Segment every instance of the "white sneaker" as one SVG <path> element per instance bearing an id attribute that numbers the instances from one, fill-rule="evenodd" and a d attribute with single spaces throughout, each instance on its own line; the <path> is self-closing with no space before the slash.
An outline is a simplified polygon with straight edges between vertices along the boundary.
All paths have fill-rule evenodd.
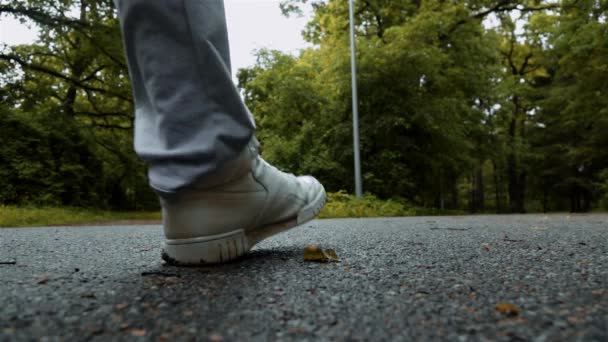
<path id="1" fill-rule="evenodd" d="M 173 265 L 196 265 L 220 263 L 235 259 L 243 255 L 257 243 L 266 238 L 311 220 L 320 212 L 325 203 L 326 195 L 323 186 L 314 178 L 310 176 L 297 177 L 280 171 L 266 162 L 260 157 L 255 144 L 251 144 L 237 159 L 209 178 L 189 189 L 171 197 L 161 197 L 164 230 L 166 238 L 162 259 Z"/>

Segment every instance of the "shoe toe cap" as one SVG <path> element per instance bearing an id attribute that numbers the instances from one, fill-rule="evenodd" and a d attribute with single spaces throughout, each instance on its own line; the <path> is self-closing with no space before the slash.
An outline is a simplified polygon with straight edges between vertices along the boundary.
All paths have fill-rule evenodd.
<path id="1" fill-rule="evenodd" d="M 324 192 L 324 189 L 321 183 L 315 178 L 311 176 L 299 176 L 298 180 L 302 186 L 302 190 L 306 193 L 308 200 L 315 198 L 319 192 Z"/>

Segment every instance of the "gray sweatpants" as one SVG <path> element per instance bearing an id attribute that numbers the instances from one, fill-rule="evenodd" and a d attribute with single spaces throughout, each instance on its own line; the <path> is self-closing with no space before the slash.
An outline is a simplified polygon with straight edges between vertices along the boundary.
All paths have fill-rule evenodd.
<path id="1" fill-rule="evenodd" d="M 119 15 L 135 102 L 135 151 L 149 166 L 150 186 L 162 193 L 173 193 L 212 173 L 237 156 L 246 147 L 254 132 L 255 126 L 253 118 L 242 101 L 231 79 L 230 59 L 223 0 L 115 0 Z"/>

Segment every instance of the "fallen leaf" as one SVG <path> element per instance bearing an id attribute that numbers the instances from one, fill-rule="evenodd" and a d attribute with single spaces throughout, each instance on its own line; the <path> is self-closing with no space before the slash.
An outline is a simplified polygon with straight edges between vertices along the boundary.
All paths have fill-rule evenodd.
<path id="1" fill-rule="evenodd" d="M 335 250 L 331 249 L 327 249 L 323 251 L 326 257 L 327 257 L 329 262 L 340 262 L 340 259 L 339 259 Z"/>
<path id="2" fill-rule="evenodd" d="M 307 261 L 327 263 L 330 262 L 341 262 L 336 253 L 334 249 L 329 249 L 323 250 L 318 246 L 314 245 L 310 245 L 305 247 L 304 252 L 304 260 Z"/>
<path id="3" fill-rule="evenodd" d="M 321 248 L 315 245 L 309 245 L 304 248 L 304 260 L 307 261 L 316 261 L 321 262 L 325 260 L 325 256 L 322 251 Z"/>
<path id="4" fill-rule="evenodd" d="M 503 303 L 498 303 L 495 308 L 498 312 L 504 315 L 512 317 L 519 315 L 520 311 L 518 307 L 510 303 L 502 302 Z"/>
<path id="5" fill-rule="evenodd" d="M 121 303 L 116 305 L 115 306 L 116 310 L 120 311 L 125 309 L 126 307 L 127 309 L 128 304 L 126 303 Z"/>
<path id="6" fill-rule="evenodd" d="M 36 283 L 41 285 L 45 285 L 48 283 L 50 275 L 47 273 L 43 273 L 45 274 L 34 275 L 34 279 L 35 278 L 39 279 L 40 280 Z"/>
<path id="7" fill-rule="evenodd" d="M 567 319 L 568 322 L 572 324 L 578 324 L 583 322 L 585 321 L 575 316 L 569 316 Z"/>
<path id="8" fill-rule="evenodd" d="M 223 339 L 221 335 L 217 334 L 214 333 L 214 334 L 209 335 L 209 341 L 214 342 L 219 342 L 223 341 Z"/>
<path id="9" fill-rule="evenodd" d="M 139 337 L 142 337 L 146 335 L 146 330 L 140 329 L 134 329 L 130 331 L 131 335 Z"/>
<path id="10" fill-rule="evenodd" d="M 300 327 L 292 327 L 294 328 L 290 328 L 288 331 L 289 334 L 305 334 L 306 332 L 306 330 L 304 328 Z"/>
<path id="11" fill-rule="evenodd" d="M 171 340 L 172 336 L 173 335 L 166 333 L 164 333 L 159 336 L 159 341 L 167 341 Z"/>
<path id="12" fill-rule="evenodd" d="M 96 326 L 91 326 L 93 327 L 89 327 L 88 330 L 91 335 L 98 335 L 103 333 L 104 331 L 102 327 Z"/>

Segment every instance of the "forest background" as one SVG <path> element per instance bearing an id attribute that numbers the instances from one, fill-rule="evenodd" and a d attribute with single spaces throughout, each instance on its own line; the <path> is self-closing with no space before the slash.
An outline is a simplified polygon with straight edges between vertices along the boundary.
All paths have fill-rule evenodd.
<path id="1" fill-rule="evenodd" d="M 608 0 L 470 0 L 357 0 L 355 12 L 357 35 L 363 187 L 370 197 L 386 199 L 413 207 L 439 211 L 496 212 L 585 211 L 608 210 Z M 0 14 L 31 20 L 40 28 L 38 40 L 32 44 L 0 47 L 0 205 L 68 206 L 118 210 L 157 210 L 157 198 L 148 188 L 145 168 L 132 151 L 133 102 L 113 0 L 0 0 Z M 258 50 L 256 66 L 238 71 L 238 87 L 256 119 L 264 157 L 282 169 L 318 177 L 330 192 L 353 192 L 353 173 L 348 0 L 283 0 L 280 6 L 287 17 L 297 15 L 305 8 L 312 8 L 313 16 L 302 35 L 313 45 L 296 56 L 270 50 Z"/>

